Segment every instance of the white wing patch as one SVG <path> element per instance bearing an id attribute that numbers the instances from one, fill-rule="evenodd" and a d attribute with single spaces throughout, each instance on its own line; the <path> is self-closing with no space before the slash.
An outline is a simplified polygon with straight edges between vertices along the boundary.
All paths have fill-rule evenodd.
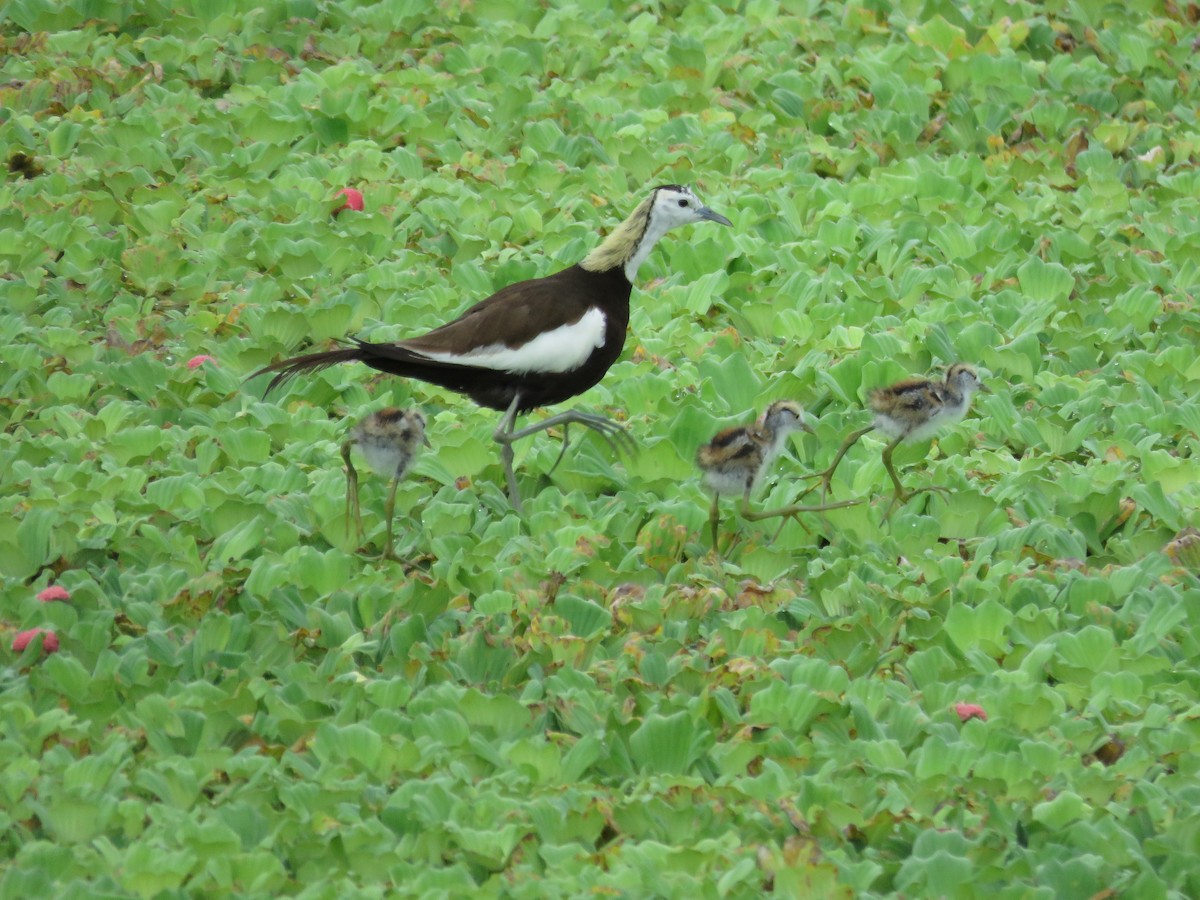
<path id="1" fill-rule="evenodd" d="M 502 343 L 483 346 L 464 354 L 422 351 L 421 355 L 436 361 L 520 374 L 569 372 L 582 366 L 596 348 L 603 346 L 606 330 L 606 317 L 600 309 L 592 307 L 577 321 L 542 333 L 527 343 L 517 347 L 509 347 Z"/>

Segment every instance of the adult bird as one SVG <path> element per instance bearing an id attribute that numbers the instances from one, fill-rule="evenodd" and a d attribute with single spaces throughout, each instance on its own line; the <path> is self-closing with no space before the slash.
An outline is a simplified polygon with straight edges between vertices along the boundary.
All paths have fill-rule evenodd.
<path id="1" fill-rule="evenodd" d="M 632 214 L 580 262 L 551 275 L 508 285 L 449 322 L 423 335 L 389 343 L 373 343 L 356 338 L 352 347 L 307 354 L 275 363 L 254 374 L 275 373 L 266 393 L 296 374 L 343 362 L 358 361 L 383 372 L 419 379 L 468 396 L 479 405 L 505 413 L 492 437 L 500 444 L 507 488 L 513 506 L 520 512 L 520 496 L 513 469 L 513 443 L 536 432 L 577 423 L 596 431 L 612 444 L 632 441 L 620 425 L 603 416 L 572 409 L 520 429 L 514 429 L 517 415 L 577 396 L 598 383 L 622 352 L 629 319 L 631 289 L 639 268 L 661 237 L 673 227 L 707 220 L 730 226 L 731 221 L 703 205 L 688 186 L 665 185 L 654 188 Z"/>

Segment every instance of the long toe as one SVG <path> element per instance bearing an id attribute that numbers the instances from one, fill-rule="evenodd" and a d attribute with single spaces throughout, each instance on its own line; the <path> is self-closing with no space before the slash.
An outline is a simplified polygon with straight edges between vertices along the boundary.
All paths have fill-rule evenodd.
<path id="1" fill-rule="evenodd" d="M 809 494 L 819 486 L 821 490 L 821 499 L 823 504 L 832 488 L 832 480 L 834 469 L 830 468 L 819 472 L 810 473 L 801 477 L 805 479 L 814 479 L 814 483 L 799 495 L 797 499 L 801 499 Z"/>
<path id="2" fill-rule="evenodd" d="M 937 493 L 943 496 L 948 496 L 950 493 L 950 489 L 944 486 L 930 485 L 906 492 L 905 497 L 905 502 L 915 496 L 924 493 Z"/>
<path id="3" fill-rule="evenodd" d="M 623 453 L 627 455 L 633 455 L 637 449 L 637 442 L 623 425 L 607 417 L 596 414 L 577 411 L 573 411 L 564 415 L 572 418 L 560 420 L 566 422 L 575 422 L 594 431 L 604 439 L 616 453 Z"/>
<path id="4" fill-rule="evenodd" d="M 832 472 L 822 476 L 821 485 L 821 501 L 824 505 L 832 489 Z"/>
<path id="5" fill-rule="evenodd" d="M 615 423 L 609 422 L 610 429 L 598 431 L 607 441 L 616 453 L 627 456 L 634 456 L 638 450 L 637 440 L 623 427 Z"/>
<path id="6" fill-rule="evenodd" d="M 901 499 L 900 495 L 896 494 L 892 498 L 883 516 L 883 522 L 887 522 L 895 509 L 907 501 L 907 496 Z"/>
<path id="7" fill-rule="evenodd" d="M 562 461 L 569 445 L 570 423 L 564 424 L 562 442 L 559 454 L 553 464 L 547 472 L 547 476 L 552 475 Z"/>

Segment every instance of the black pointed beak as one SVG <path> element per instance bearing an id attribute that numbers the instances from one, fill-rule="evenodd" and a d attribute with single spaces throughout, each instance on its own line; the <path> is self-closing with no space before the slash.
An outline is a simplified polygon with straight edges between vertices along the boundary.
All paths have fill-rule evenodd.
<path id="1" fill-rule="evenodd" d="M 707 207 L 701 207 L 695 212 L 703 219 L 715 222 L 727 226 L 733 225 L 730 220 Z"/>

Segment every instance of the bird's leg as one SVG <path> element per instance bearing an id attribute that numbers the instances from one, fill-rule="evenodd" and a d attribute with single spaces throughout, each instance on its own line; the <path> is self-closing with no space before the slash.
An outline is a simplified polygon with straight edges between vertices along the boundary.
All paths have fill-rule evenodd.
<path id="1" fill-rule="evenodd" d="M 749 521 L 759 521 L 775 517 L 796 518 L 800 513 L 813 512 L 820 512 L 853 506 L 863 502 L 859 499 L 816 505 L 804 505 L 794 504 L 771 510 L 756 511 L 751 508 L 748 496 L 743 498 L 741 513 L 743 517 Z"/>
<path id="2" fill-rule="evenodd" d="M 576 423 L 595 431 L 616 451 L 631 454 L 636 451 L 636 442 L 620 424 L 607 417 L 592 413 L 588 413 L 577 410 L 570 410 L 509 433 L 508 440 L 515 441 L 544 430 L 558 426 Z"/>
<path id="3" fill-rule="evenodd" d="M 400 477 L 398 473 L 392 480 L 385 504 L 385 515 L 387 523 L 385 547 L 381 559 L 394 559 L 393 550 L 394 542 L 393 528 L 395 500 Z"/>
<path id="4" fill-rule="evenodd" d="M 906 491 L 901 484 L 894 467 L 892 455 L 895 448 L 903 439 L 899 437 L 889 443 L 885 448 L 882 454 L 883 463 L 894 485 L 894 495 L 883 518 L 887 520 L 896 505 L 907 503 L 912 497 L 922 493 L 931 492 L 950 493 L 946 487 L 933 485 L 924 487 L 911 491 Z"/>
<path id="5" fill-rule="evenodd" d="M 361 537 L 362 529 L 357 472 L 351 461 L 351 441 L 345 441 L 342 446 L 341 451 L 347 474 L 347 487 L 345 508 L 346 526 L 349 533 L 351 519 L 353 518 L 357 537 Z"/>
<path id="6" fill-rule="evenodd" d="M 808 529 L 798 517 L 793 517 L 781 516 L 781 521 L 772 536 L 770 543 L 773 544 L 778 538 L 788 521 L 793 520 L 798 523 L 806 535 L 810 533 Z"/>
<path id="7" fill-rule="evenodd" d="M 710 511 L 709 519 L 712 541 L 712 551 L 715 557 L 718 555 L 719 515 L 719 495 L 714 491 Z"/>
<path id="8" fill-rule="evenodd" d="M 492 438 L 502 445 L 502 452 L 510 498 L 516 511 L 521 512 L 520 497 L 512 467 L 513 459 L 512 444 L 526 437 L 554 427 L 578 424 L 597 432 L 617 452 L 633 453 L 636 449 L 636 442 L 621 425 L 606 417 L 577 410 L 571 410 L 519 429 L 514 428 L 519 396 L 514 399 L 494 433 Z"/>
<path id="9" fill-rule="evenodd" d="M 893 450 L 899 443 L 901 438 L 897 437 L 886 446 L 882 453 L 882 458 L 885 468 L 894 484 L 894 496 L 884 516 L 885 521 L 889 516 L 897 503 L 906 503 L 910 496 L 905 492 L 894 468 L 892 457 Z"/>
<path id="10" fill-rule="evenodd" d="M 805 476 L 807 478 L 819 478 L 821 487 L 821 498 L 823 503 L 831 488 L 832 478 L 840 462 L 852 446 L 865 434 L 874 429 L 874 424 L 851 433 L 842 443 L 832 462 L 825 470 Z M 800 495 L 801 499 L 818 486 L 814 484 Z"/>
<path id="11" fill-rule="evenodd" d="M 522 512 L 521 498 L 513 469 L 514 454 L 511 444 L 520 436 L 514 434 L 513 429 L 520 398 L 518 392 L 514 397 L 504 416 L 493 434 L 493 439 L 501 445 L 501 456 L 505 471 L 506 483 L 510 501 L 518 513 Z"/>

